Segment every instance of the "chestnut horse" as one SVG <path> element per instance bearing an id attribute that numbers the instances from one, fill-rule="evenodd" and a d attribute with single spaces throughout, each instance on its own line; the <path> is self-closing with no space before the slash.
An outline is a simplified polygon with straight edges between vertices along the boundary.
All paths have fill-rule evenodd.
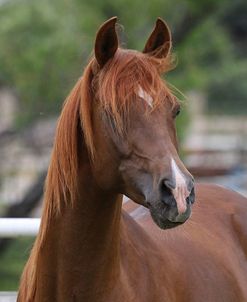
<path id="1" fill-rule="evenodd" d="M 142 53 L 119 48 L 116 30 L 116 18 L 112 18 L 103 24 L 96 35 L 95 54 L 66 101 L 58 125 L 52 157 L 47 177 L 41 227 L 29 259 L 22 276 L 17 302 L 128 302 L 132 301 L 147 302 L 247 302 L 247 200 L 239 194 L 214 185 L 196 185 L 178 156 L 175 126 L 175 118 L 179 111 L 179 104 L 160 75 L 171 68 L 171 34 L 165 22 L 159 19 Z M 130 201 L 124 204 L 125 210 L 121 210 L 123 194 L 132 199 L 136 205 Z M 192 217 L 182 225 L 191 215 L 191 209 L 196 196 Z"/>

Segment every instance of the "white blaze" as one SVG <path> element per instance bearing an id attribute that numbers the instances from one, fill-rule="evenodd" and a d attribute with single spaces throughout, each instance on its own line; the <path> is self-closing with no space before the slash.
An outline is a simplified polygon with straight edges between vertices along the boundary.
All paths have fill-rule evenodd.
<path id="1" fill-rule="evenodd" d="M 186 199 L 189 195 L 190 192 L 188 191 L 185 178 L 183 174 L 177 165 L 174 159 L 172 157 L 171 162 L 171 164 L 173 176 L 175 179 L 176 185 L 175 189 L 172 189 L 172 193 L 176 201 L 178 210 L 178 213 L 181 214 L 185 212 L 187 208 Z"/>
<path id="2" fill-rule="evenodd" d="M 153 98 L 144 90 L 140 87 L 139 86 L 138 95 L 139 97 L 146 101 L 149 106 L 152 107 L 153 107 Z"/>

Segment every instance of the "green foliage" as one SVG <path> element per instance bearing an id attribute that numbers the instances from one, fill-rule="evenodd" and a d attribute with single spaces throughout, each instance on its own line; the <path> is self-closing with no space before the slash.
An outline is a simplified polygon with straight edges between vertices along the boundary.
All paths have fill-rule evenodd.
<path id="1" fill-rule="evenodd" d="M 242 55 L 244 49 L 247 42 L 247 32 L 244 26 L 243 18 L 238 22 L 233 22 L 232 13 L 237 20 L 236 10 L 236 3 L 230 3 L 227 6 L 211 14 L 197 27 L 188 35 L 185 42 L 181 44 L 177 50 L 177 54 L 179 59 L 179 68 L 168 78 L 181 89 L 187 90 L 192 88 L 204 91 L 208 99 L 208 113 L 235 114 L 247 114 L 247 96 L 246 81 L 247 75 L 246 71 L 247 61 L 246 56 Z M 241 0 L 237 2 L 243 10 L 247 8 L 246 3 Z M 229 19 L 232 23 L 226 26 L 225 21 Z M 233 30 L 238 31 L 238 35 L 233 36 Z M 226 14 L 228 19 L 222 18 Z M 242 39 L 238 40 L 240 35 Z M 233 12 L 230 7 L 234 8 Z"/>
<path id="2" fill-rule="evenodd" d="M 208 108 L 209 112 L 220 114 L 247 114 L 247 105 L 246 107 L 247 99 L 247 88 L 246 84 L 247 74 L 247 61 L 243 62 L 237 63 L 236 61 L 234 65 L 227 69 L 221 70 L 214 79 L 209 85 L 208 90 L 208 101 L 209 99 Z"/>
<path id="3" fill-rule="evenodd" d="M 28 258 L 31 247 L 33 242 L 33 238 L 21 238 L 13 241 L 8 249 L 0 258 L 0 291 L 17 291 L 21 274 L 21 273 Z"/>
<path id="4" fill-rule="evenodd" d="M 1 75 L 2 80 L 10 86 L 14 86 L 21 100 L 21 114 L 20 116 L 23 121 L 37 118 L 41 114 L 53 113 L 57 111 L 69 90 L 69 89 L 82 72 L 83 63 L 86 61 L 86 57 L 89 53 L 89 46 L 91 43 L 91 38 L 86 33 L 88 29 L 88 23 L 93 29 L 96 25 L 97 15 L 91 15 L 84 10 L 85 14 L 85 18 L 81 18 L 74 0 L 71 4 L 69 1 L 53 1 L 52 4 L 48 1 L 37 1 L 15 1 L 1 9 L 0 14 L 1 21 L 0 34 L 2 47 L 0 49 Z"/>
<path id="5" fill-rule="evenodd" d="M 178 51 L 179 63 L 179 70 L 176 74 L 176 77 L 180 84 L 184 89 L 188 89 L 188 87 L 197 87 L 197 89 L 204 89 L 206 85 L 210 82 L 213 74 L 217 73 L 219 69 L 227 63 L 232 62 L 232 45 L 222 27 L 218 24 L 214 18 L 210 18 L 201 26 L 193 31 L 187 38 L 186 44 L 181 46 Z"/>

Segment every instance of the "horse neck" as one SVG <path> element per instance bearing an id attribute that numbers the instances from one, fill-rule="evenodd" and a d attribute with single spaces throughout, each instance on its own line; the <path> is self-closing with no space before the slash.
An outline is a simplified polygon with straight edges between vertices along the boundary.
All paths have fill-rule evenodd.
<path id="1" fill-rule="evenodd" d="M 63 207 L 60 215 L 52 219 L 49 223 L 43 243 L 38 255 L 37 268 L 37 284 L 36 295 L 62 301 L 72 291 L 77 297 L 77 294 L 88 301 L 100 301 L 97 297 L 101 295 L 111 288 L 119 273 L 119 261 L 121 201 L 122 196 L 107 192 L 102 191 L 94 181 L 89 163 L 84 163 L 80 169 L 81 173 L 80 182 L 80 188 L 78 197 L 73 206 L 69 205 Z M 60 297 L 54 297 L 54 293 Z"/>

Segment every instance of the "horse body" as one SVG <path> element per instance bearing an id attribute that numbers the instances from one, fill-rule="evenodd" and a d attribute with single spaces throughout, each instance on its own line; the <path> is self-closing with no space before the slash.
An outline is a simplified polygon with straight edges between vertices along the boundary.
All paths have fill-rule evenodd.
<path id="1" fill-rule="evenodd" d="M 246 283 L 247 265 L 246 259 L 247 243 L 247 223 L 245 217 L 247 209 L 246 199 L 238 194 L 217 186 L 200 184 L 196 186 L 196 202 L 193 208 L 193 214 L 189 221 L 181 227 L 164 232 L 156 227 L 148 214 L 137 219 L 138 226 L 140 225 L 149 238 L 150 242 L 145 244 L 140 240 L 136 245 L 142 249 L 148 248 L 144 256 L 140 257 L 154 265 L 148 275 L 151 280 L 151 285 L 147 282 L 145 288 L 147 292 L 159 295 L 154 297 L 149 297 L 145 301 L 222 301 L 246 301 L 247 293 Z M 154 246 L 153 253 L 150 252 L 150 246 Z M 138 236 L 133 235 L 133 240 L 137 240 Z M 153 261 L 156 257 L 157 262 Z M 137 298 L 136 301 L 142 301 Z"/>
<path id="2" fill-rule="evenodd" d="M 238 194 L 216 186 L 208 185 L 194 185 L 194 180 L 178 157 L 174 118 L 179 111 L 178 103 L 161 80 L 158 72 L 168 68 L 171 39 L 169 29 L 160 18 L 142 53 L 119 49 L 115 29 L 116 18 L 112 18 L 101 27 L 96 38 L 95 55 L 65 103 L 58 125 L 52 158 L 46 181 L 45 200 L 40 230 L 22 277 L 17 302 L 130 302 L 134 301 L 145 302 L 242 302 L 247 301 L 246 279 L 247 275 L 247 223 L 245 217 L 247 210 L 247 200 Z M 125 203 L 122 210 L 122 200 L 123 194 L 134 200 L 136 205 Z M 196 201 L 191 219 L 191 210 L 196 190 Z M 145 205 L 146 211 L 139 209 L 137 204 Z M 188 222 L 181 226 L 189 218 Z"/>

